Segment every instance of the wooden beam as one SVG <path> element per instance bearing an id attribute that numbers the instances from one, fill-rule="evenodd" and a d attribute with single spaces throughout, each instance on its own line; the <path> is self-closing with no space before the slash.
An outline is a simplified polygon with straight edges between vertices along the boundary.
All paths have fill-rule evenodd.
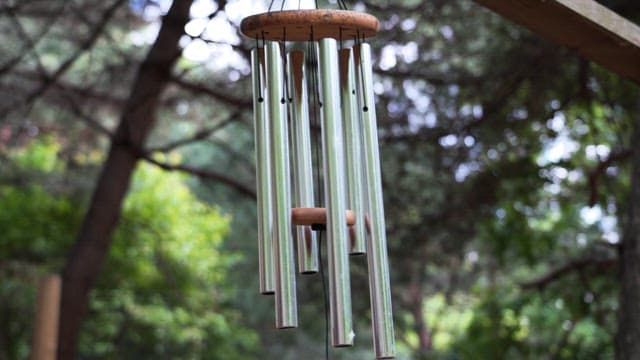
<path id="1" fill-rule="evenodd" d="M 640 27 L 592 0 L 474 0 L 474 1 L 556 43 L 567 47 L 577 52 L 584 57 L 595 62 L 616 73 L 635 82 L 640 84 Z"/>

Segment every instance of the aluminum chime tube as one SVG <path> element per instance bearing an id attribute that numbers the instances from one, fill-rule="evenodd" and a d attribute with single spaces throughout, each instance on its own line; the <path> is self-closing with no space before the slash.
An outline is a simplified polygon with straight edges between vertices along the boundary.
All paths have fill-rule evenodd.
<path id="1" fill-rule="evenodd" d="M 291 229 L 291 194 L 287 118 L 286 98 L 284 83 L 284 69 L 282 55 L 279 43 L 274 41 L 266 41 L 267 97 L 269 113 L 270 129 L 271 180 L 273 211 L 272 215 L 273 237 L 273 247 L 275 255 L 275 296 L 276 328 L 287 328 L 298 327 L 295 270 Z"/>
<path id="2" fill-rule="evenodd" d="M 348 191 L 348 208 L 353 211 L 357 220 L 350 231 L 350 255 L 366 254 L 366 232 L 364 218 L 364 199 L 363 170 L 361 162 L 362 157 L 361 144 L 361 123 L 358 111 L 358 102 L 356 89 L 354 57 L 352 49 L 341 49 L 339 53 L 341 106 L 342 112 L 345 156 Z"/>
<path id="3" fill-rule="evenodd" d="M 304 51 L 291 51 L 288 55 L 289 72 L 291 130 L 292 158 L 294 197 L 294 207 L 307 208 L 314 208 L 313 167 L 311 153 L 311 141 L 309 115 L 308 98 L 304 60 Z M 318 272 L 318 246 L 316 233 L 308 226 L 296 226 L 297 251 L 299 272 L 303 274 L 310 274 Z"/>
<path id="4" fill-rule="evenodd" d="M 391 358 L 395 357 L 395 346 L 391 297 L 384 214 L 381 173 L 379 156 L 377 126 L 374 98 L 372 72 L 371 50 L 368 44 L 364 43 L 359 46 L 359 71 L 361 75 L 361 86 L 363 90 L 361 95 L 364 148 L 366 176 L 368 180 L 367 190 L 369 202 L 369 214 L 371 234 L 370 240 L 367 244 L 367 252 L 371 309 L 374 344 L 374 350 L 378 359 Z"/>
<path id="5" fill-rule="evenodd" d="M 251 52 L 253 95 L 254 125 L 255 132 L 256 166 L 257 208 L 257 223 L 259 258 L 259 277 L 261 294 L 273 294 L 275 287 L 274 275 L 275 271 L 271 227 L 272 222 L 271 209 L 271 191 L 270 168 L 271 164 L 269 156 L 269 126 L 268 115 L 265 108 L 267 101 L 265 87 L 266 83 L 264 67 L 264 48 L 254 48 Z"/>
<path id="6" fill-rule="evenodd" d="M 319 69 L 322 87 L 322 140 L 325 189 L 327 205 L 327 234 L 329 278 L 330 317 L 332 345 L 335 347 L 352 346 L 355 335 L 352 326 L 352 320 L 349 265 L 348 260 L 348 232 L 345 220 L 346 208 L 345 176 L 344 172 L 342 120 L 340 109 L 339 69 L 337 55 L 337 43 L 335 39 L 327 38 L 319 40 Z"/>

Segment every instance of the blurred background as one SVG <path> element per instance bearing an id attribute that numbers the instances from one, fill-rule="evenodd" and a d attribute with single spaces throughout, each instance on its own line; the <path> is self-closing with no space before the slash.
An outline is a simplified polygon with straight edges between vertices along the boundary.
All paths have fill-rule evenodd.
<path id="1" fill-rule="evenodd" d="M 38 278 L 49 273 L 63 273 L 60 346 L 82 359 L 324 359 L 324 307 L 320 276 L 298 276 L 300 328 L 283 331 L 274 330 L 273 298 L 258 294 L 254 153 L 249 52 L 254 43 L 238 33 L 241 18 L 267 10 L 266 1 L 71 0 L 3 0 L 0 9 L 0 359 L 24 359 L 29 355 Z M 633 118 L 640 117 L 639 87 L 561 47 L 556 46 L 468 0 L 350 1 L 350 8 L 377 15 L 383 30 L 372 41 L 387 228 L 398 357 L 404 359 L 613 359 L 619 288 L 617 265 L 629 201 Z M 331 350 L 331 359 L 367 359 L 373 357 L 365 257 L 352 257 L 352 292 L 357 339 L 354 348 Z M 632 21 L 640 21 L 640 4 L 633 0 L 598 1 Z M 336 3 L 320 1 L 319 7 L 338 8 Z M 298 7 L 292 0 L 284 8 Z"/>

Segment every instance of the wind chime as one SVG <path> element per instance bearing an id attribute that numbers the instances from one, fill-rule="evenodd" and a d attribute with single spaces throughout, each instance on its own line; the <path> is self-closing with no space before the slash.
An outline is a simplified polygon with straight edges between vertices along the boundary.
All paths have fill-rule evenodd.
<path id="1" fill-rule="evenodd" d="M 251 51 L 256 153 L 260 290 L 262 294 L 275 295 L 276 327 L 281 329 L 298 327 L 293 232 L 297 246 L 298 271 L 302 274 L 315 274 L 319 267 L 319 241 L 325 230 L 329 279 L 329 312 L 332 346 L 337 347 L 352 346 L 354 341 L 349 266 L 349 254 L 367 254 L 373 336 L 376 358 L 382 359 L 395 357 L 394 336 L 376 119 L 372 79 L 371 48 L 364 40 L 377 34 L 380 24 L 374 16 L 349 10 L 340 10 L 321 9 L 272 11 L 244 18 L 241 24 L 242 34 L 256 41 L 256 47 Z M 314 175 L 311 131 L 320 129 L 322 153 L 316 153 L 315 163 L 318 169 Z M 323 179 L 325 188 L 317 187 L 314 193 L 314 179 L 319 183 Z M 326 208 L 318 205 L 325 202 Z"/>

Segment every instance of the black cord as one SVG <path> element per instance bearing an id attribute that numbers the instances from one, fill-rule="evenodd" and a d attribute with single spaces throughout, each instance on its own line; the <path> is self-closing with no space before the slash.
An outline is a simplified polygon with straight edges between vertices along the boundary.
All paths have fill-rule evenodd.
<path id="1" fill-rule="evenodd" d="M 283 27 L 283 39 L 281 52 L 283 67 L 283 83 L 281 103 L 285 105 L 287 98 L 291 102 L 292 100 L 288 92 L 288 68 L 287 63 L 286 46 L 287 36 L 286 27 Z"/>
<path id="2" fill-rule="evenodd" d="M 319 207 L 323 207 L 324 197 L 322 185 L 320 180 L 321 164 L 320 149 L 321 145 L 320 136 L 320 130 L 321 126 L 320 121 L 320 109 L 322 106 L 320 99 L 319 90 L 317 52 L 316 51 L 313 26 L 311 28 L 310 40 L 307 44 L 307 70 L 310 75 L 309 78 L 309 86 L 311 93 L 311 109 L 310 113 L 312 118 L 311 123 L 317 130 L 314 135 L 315 151 L 316 158 L 315 169 L 316 178 L 317 202 Z"/>
<path id="3" fill-rule="evenodd" d="M 324 268 L 322 260 L 322 231 L 319 231 L 318 234 L 319 258 L 319 272 L 322 280 L 323 294 L 324 303 L 325 321 L 325 359 L 328 360 L 330 359 L 329 352 L 329 302 L 328 298 L 326 281 L 324 273 Z"/>
<path id="4" fill-rule="evenodd" d="M 320 177 L 321 175 L 321 143 L 320 138 L 321 134 L 320 113 L 322 105 L 320 100 L 318 74 L 318 62 L 313 25 L 310 29 L 310 38 L 307 44 L 307 56 L 306 61 L 308 74 L 310 74 L 307 85 L 311 92 L 311 107 L 312 125 L 319 130 L 315 132 L 314 136 L 316 159 L 315 168 L 317 195 L 317 202 L 319 207 L 323 207 L 324 201 L 324 193 Z M 311 228 L 318 232 L 319 262 L 319 271 L 322 282 L 325 317 L 325 359 L 329 360 L 329 301 L 322 257 L 322 232 L 325 227 L 324 225 L 315 225 Z"/>
<path id="5" fill-rule="evenodd" d="M 357 30 L 356 46 L 359 47 L 359 51 L 360 59 L 359 63 L 360 67 L 360 73 L 361 79 L 360 83 L 362 84 L 362 93 L 363 103 L 362 112 L 368 112 L 368 95 L 364 83 L 364 70 L 362 62 L 362 50 L 361 46 L 364 42 L 365 36 L 366 35 L 362 34 L 362 38 L 360 38 L 360 34 Z"/>
<path id="6" fill-rule="evenodd" d="M 259 71 L 259 72 L 257 76 L 258 84 L 258 102 L 261 103 L 265 100 L 262 94 L 262 77 L 263 75 L 262 70 L 262 66 L 260 63 L 258 67 Z M 256 36 L 256 50 L 258 54 L 257 59 L 258 63 L 262 62 L 262 56 L 260 54 L 259 38 Z"/>

